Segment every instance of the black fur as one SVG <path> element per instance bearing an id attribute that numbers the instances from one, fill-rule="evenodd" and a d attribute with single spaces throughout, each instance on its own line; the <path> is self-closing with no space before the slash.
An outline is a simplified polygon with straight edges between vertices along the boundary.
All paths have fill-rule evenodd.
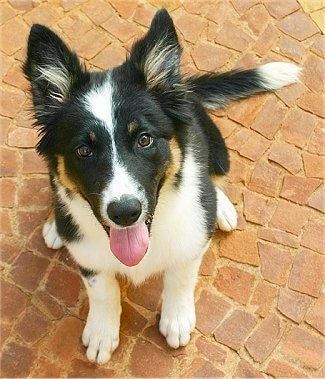
<path id="1" fill-rule="evenodd" d="M 249 96 L 256 93 L 267 91 L 268 89 L 262 86 L 262 79 L 259 73 L 254 69 L 252 70 L 236 70 L 220 74 L 210 73 L 212 74 L 204 74 L 200 76 L 194 76 L 186 78 L 186 83 L 190 89 L 192 91 L 196 94 L 205 106 L 213 108 L 225 107 L 229 101 L 238 99 Z"/>

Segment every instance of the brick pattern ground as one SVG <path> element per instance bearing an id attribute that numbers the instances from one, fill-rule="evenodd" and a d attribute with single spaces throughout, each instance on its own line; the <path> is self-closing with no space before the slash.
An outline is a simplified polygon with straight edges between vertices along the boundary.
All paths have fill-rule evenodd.
<path id="1" fill-rule="evenodd" d="M 221 0 L 190 1 L 170 0 L 50 0 L 9 0 L 0 3 L 1 27 L 1 151 L 1 373 L 3 377 L 318 377 L 324 377 L 325 326 L 324 315 L 324 193 L 325 144 L 324 123 L 324 3 L 320 0 Z M 108 364 L 101 368 L 87 362 L 80 338 L 88 308 L 87 298 L 75 266 L 64 248 L 57 251 L 47 250 L 41 237 L 41 225 L 48 212 L 51 197 L 45 164 L 34 152 L 37 135 L 28 114 L 29 103 L 28 86 L 21 72 L 29 29 L 33 22 L 43 23 L 53 28 L 76 50 L 90 69 L 105 69 L 121 63 L 135 38 L 145 32 L 155 11 L 163 5 L 171 12 L 184 47 L 183 70 L 190 73 L 246 67 L 274 60 L 294 62 L 304 68 L 301 82 L 274 94 L 265 94 L 231 104 L 227 110 L 211 112 L 230 149 L 232 166 L 225 189 L 236 206 L 239 216 L 239 227 L 231 234 L 217 232 L 203 263 L 196 293 L 197 307 L 197 326 L 187 347 L 176 350 L 169 349 L 156 328 L 159 317 L 161 280 L 152 281 L 137 289 L 122 281 L 123 307 L 120 345 Z"/>

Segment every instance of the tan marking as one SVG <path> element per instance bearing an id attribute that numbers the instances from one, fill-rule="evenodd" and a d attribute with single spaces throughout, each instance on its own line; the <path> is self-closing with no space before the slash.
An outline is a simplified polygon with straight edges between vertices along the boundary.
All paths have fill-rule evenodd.
<path id="1" fill-rule="evenodd" d="M 210 176 L 213 183 L 215 187 L 217 187 L 222 188 L 224 184 L 225 178 L 225 176 L 223 175 L 212 175 Z"/>
<path id="2" fill-rule="evenodd" d="M 74 192 L 78 192 L 77 189 L 77 187 L 69 177 L 67 173 L 65 168 L 64 157 L 62 156 L 57 156 L 58 164 L 58 179 L 60 183 L 61 184 L 68 189 Z"/>
<path id="3" fill-rule="evenodd" d="M 133 134 L 136 130 L 138 127 L 139 126 L 137 121 L 135 120 L 134 120 L 127 125 L 129 134 Z"/>
<path id="4" fill-rule="evenodd" d="M 96 139 L 96 135 L 92 130 L 89 134 L 89 137 L 91 141 L 95 141 Z"/>
<path id="5" fill-rule="evenodd" d="M 175 178 L 175 177 L 179 172 L 181 168 L 181 166 L 182 154 L 178 143 L 175 138 L 172 138 L 169 143 L 170 147 L 171 155 L 171 161 L 166 171 L 166 184 L 172 184 Z"/>
<path id="6" fill-rule="evenodd" d="M 50 211 L 50 212 L 47 218 L 47 222 L 51 222 L 55 220 L 55 213 L 53 207 Z"/>

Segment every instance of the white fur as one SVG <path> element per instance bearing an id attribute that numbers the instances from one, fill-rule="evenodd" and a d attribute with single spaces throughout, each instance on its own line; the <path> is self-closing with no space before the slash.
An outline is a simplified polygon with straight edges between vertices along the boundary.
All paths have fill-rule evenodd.
<path id="1" fill-rule="evenodd" d="M 123 194 L 131 194 L 136 195 L 139 191 L 139 186 L 136 182 L 127 171 L 125 167 L 119 163 L 113 167 L 113 176 L 112 180 L 108 183 L 107 187 L 103 193 L 104 198 L 106 198 L 110 200 L 115 199 L 120 199 Z"/>
<path id="2" fill-rule="evenodd" d="M 217 224 L 220 230 L 226 231 L 228 232 L 236 228 L 237 224 L 237 214 L 236 210 L 233 205 L 228 198 L 220 188 L 216 187 L 217 205 Z"/>
<path id="3" fill-rule="evenodd" d="M 144 71 L 146 75 L 147 84 L 149 88 L 153 88 L 157 85 L 164 83 L 166 83 L 171 73 L 176 74 L 172 72 L 178 66 L 178 62 L 174 61 L 178 59 L 178 45 L 167 45 L 163 38 L 159 43 L 157 43 L 154 47 L 148 54 L 144 67 Z"/>
<path id="4" fill-rule="evenodd" d="M 109 74 L 107 74 L 106 82 L 102 85 L 97 87 L 91 91 L 87 93 L 84 99 L 85 104 L 88 110 L 93 113 L 96 118 L 102 121 L 109 132 L 113 133 L 114 128 L 112 107 L 113 105 L 113 98 L 112 100 L 113 92 L 113 88 L 111 84 Z"/>
<path id="5" fill-rule="evenodd" d="M 56 223 L 54 219 L 50 219 L 43 225 L 42 234 L 44 239 L 47 246 L 48 247 L 52 249 L 58 249 L 62 247 L 63 246 L 63 242 L 59 235 L 58 235 Z"/>
<path id="6" fill-rule="evenodd" d="M 176 348 L 184 346 L 189 342 L 191 333 L 195 326 L 196 320 L 195 311 L 194 292 L 199 268 L 201 261 L 201 257 L 182 266 L 176 266 L 167 270 L 164 275 L 164 288 L 162 296 L 163 301 L 159 328 L 160 332 L 164 335 L 169 346 Z"/>
<path id="7" fill-rule="evenodd" d="M 106 189 L 102 193 L 102 203 L 101 212 L 103 219 L 107 220 L 110 224 L 114 224 L 113 220 L 109 220 L 107 214 L 107 207 L 109 203 L 113 201 L 118 200 L 124 195 L 130 195 L 138 199 L 142 205 L 142 213 L 139 218 L 139 221 L 142 222 L 145 217 L 146 212 L 148 204 L 143 190 L 141 186 L 135 180 L 127 171 L 125 167 L 118 161 L 113 167 L 113 176 L 112 180 L 108 183 Z"/>
<path id="8" fill-rule="evenodd" d="M 267 90 L 276 90 L 285 86 L 299 81 L 299 75 L 301 71 L 301 68 L 294 64 L 283 62 L 271 62 L 261 66 L 256 69 L 259 74 L 261 78 L 263 88 Z"/>
<path id="9" fill-rule="evenodd" d="M 97 119 L 101 121 L 103 125 L 109 133 L 111 139 L 112 157 L 112 166 L 114 167 L 118 163 L 117 152 L 115 144 L 113 143 L 114 139 L 115 124 L 113 114 L 113 88 L 111 83 L 109 74 L 107 74 L 106 82 L 102 85 L 97 87 L 86 94 L 84 100 L 85 105 L 88 111 L 92 113 Z"/>
<path id="10" fill-rule="evenodd" d="M 51 97 L 61 103 L 65 101 L 68 96 L 70 89 L 71 83 L 71 79 L 69 74 L 67 70 L 64 66 L 56 66 L 49 65 L 45 66 L 38 66 L 37 69 L 40 74 L 40 79 L 44 79 L 50 83 L 57 88 L 57 91 L 51 91 L 50 93 Z"/>
<path id="11" fill-rule="evenodd" d="M 121 307 L 120 300 L 120 292 L 119 285 L 114 275 L 104 272 L 89 280 L 83 279 L 86 287 L 89 299 L 89 312 L 86 325 L 83 332 L 82 339 L 83 343 L 87 348 L 87 356 L 90 361 L 100 364 L 106 363 L 110 358 L 112 353 L 117 347 L 119 343 L 119 334 Z"/>
<path id="12" fill-rule="evenodd" d="M 101 121 L 108 132 L 111 140 L 110 145 L 112 149 L 112 163 L 113 175 L 112 180 L 108 183 L 106 188 L 101 195 L 102 197 L 102 204 L 101 215 L 106 221 L 114 224 L 113 221 L 108 219 L 107 214 L 107 207 L 110 202 L 120 199 L 122 195 L 131 195 L 137 198 L 143 206 L 143 210 L 141 218 L 143 218 L 147 205 L 145 195 L 140 186 L 132 176 L 127 171 L 120 156 L 119 155 L 114 141 L 115 137 L 114 134 L 116 126 L 115 123 L 112 110 L 113 106 L 113 88 L 110 82 L 110 78 L 108 74 L 105 84 L 88 93 L 85 98 L 86 107 L 95 117 Z"/>

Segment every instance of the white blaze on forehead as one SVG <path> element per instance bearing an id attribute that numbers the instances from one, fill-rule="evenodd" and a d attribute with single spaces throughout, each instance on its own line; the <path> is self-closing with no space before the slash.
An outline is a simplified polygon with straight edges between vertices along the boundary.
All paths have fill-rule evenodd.
<path id="1" fill-rule="evenodd" d="M 116 121 L 113 116 L 114 112 L 114 106 L 117 106 L 113 102 L 113 87 L 108 76 L 107 81 L 102 85 L 95 88 L 88 93 L 85 98 L 86 107 L 95 117 L 103 123 L 103 125 L 110 135 L 112 152 L 111 162 L 112 168 L 112 175 L 102 194 L 102 215 L 105 220 L 107 217 L 107 205 L 114 200 L 119 200 L 123 194 L 127 194 L 135 196 L 142 204 L 146 206 L 146 202 L 143 191 L 135 179 L 128 173 L 128 169 L 123 162 L 123 157 L 121 157 L 118 151 L 119 150 L 116 142 L 115 135 Z"/>
<path id="2" fill-rule="evenodd" d="M 107 80 L 100 86 L 98 86 L 91 90 L 85 97 L 85 102 L 87 110 L 94 115 L 97 119 L 101 121 L 103 126 L 109 133 L 111 141 L 112 151 L 112 165 L 118 161 L 114 133 L 115 126 L 115 122 L 113 116 L 113 88 L 110 82 L 109 76 L 107 76 Z"/>
<path id="3" fill-rule="evenodd" d="M 106 82 L 100 86 L 96 87 L 89 92 L 85 97 L 86 106 L 89 111 L 98 119 L 103 122 L 104 125 L 111 135 L 113 135 L 114 126 L 113 115 L 113 88 L 108 77 Z"/>

